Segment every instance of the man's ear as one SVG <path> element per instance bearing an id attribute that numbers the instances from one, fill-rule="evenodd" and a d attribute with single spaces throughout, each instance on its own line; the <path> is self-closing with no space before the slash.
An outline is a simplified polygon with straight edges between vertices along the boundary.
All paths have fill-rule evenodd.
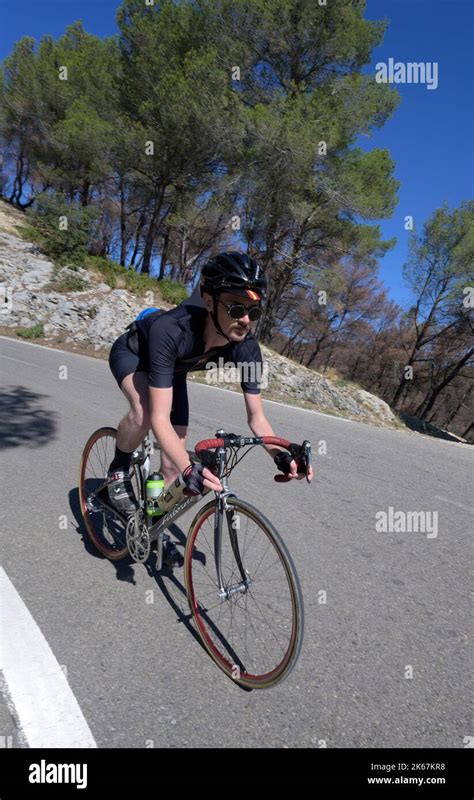
<path id="1" fill-rule="evenodd" d="M 202 298 L 205 306 L 208 311 L 211 311 L 213 306 L 213 298 L 211 294 L 205 291 L 202 294 Z"/>

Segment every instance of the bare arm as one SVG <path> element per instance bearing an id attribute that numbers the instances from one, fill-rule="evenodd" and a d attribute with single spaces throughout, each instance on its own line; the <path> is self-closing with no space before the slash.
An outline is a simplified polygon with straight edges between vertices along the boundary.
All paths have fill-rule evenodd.
<path id="1" fill-rule="evenodd" d="M 153 433 L 161 448 L 181 473 L 191 462 L 183 440 L 177 435 L 170 421 L 173 395 L 173 388 L 160 388 L 150 387 L 150 423 Z M 220 482 L 214 474 L 205 467 L 203 471 L 204 481 L 204 486 L 215 491 L 223 490 Z"/>
<path id="2" fill-rule="evenodd" d="M 255 436 L 272 436 L 276 435 L 264 414 L 261 394 L 254 394 L 244 393 L 244 397 L 246 405 L 248 424 Z M 287 452 L 283 447 L 263 445 L 273 459 L 278 452 Z M 296 461 L 291 461 L 291 471 L 288 477 L 302 479 L 304 475 L 298 475 Z M 310 465 L 308 478 L 311 482 L 313 474 L 312 468 Z"/>
<path id="3" fill-rule="evenodd" d="M 176 433 L 173 426 L 170 421 L 170 417 L 172 405 L 173 393 L 173 388 L 158 388 L 150 387 L 149 391 L 150 395 L 150 422 L 153 433 L 161 448 L 175 465 L 177 469 L 181 472 L 191 463 L 184 442 Z"/>
<path id="4" fill-rule="evenodd" d="M 254 394 L 244 393 L 244 397 L 246 405 L 248 425 L 255 436 L 276 436 L 271 425 L 265 416 L 262 401 L 261 394 Z M 286 452 L 284 449 L 273 445 L 263 445 L 272 458 L 279 452 Z"/>

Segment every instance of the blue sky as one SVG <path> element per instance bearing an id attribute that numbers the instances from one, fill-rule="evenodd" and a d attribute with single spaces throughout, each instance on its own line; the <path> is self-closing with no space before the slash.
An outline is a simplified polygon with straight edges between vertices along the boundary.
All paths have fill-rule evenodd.
<path id="1" fill-rule="evenodd" d="M 365 16 L 370 19 L 388 18 L 390 22 L 382 46 L 374 50 L 371 71 L 378 62 L 387 62 L 389 58 L 403 62 L 436 62 L 438 66 L 438 88 L 430 91 L 423 84 L 398 84 L 397 88 L 402 97 L 400 105 L 391 119 L 370 138 L 363 137 L 359 143 L 363 149 L 388 148 L 396 165 L 395 174 L 400 183 L 399 202 L 391 219 L 380 221 L 383 238 L 397 237 L 397 246 L 381 260 L 380 273 L 393 299 L 405 306 L 410 301 L 410 295 L 403 283 L 401 271 L 407 252 L 408 233 L 404 230 L 404 217 L 413 215 L 418 231 L 432 211 L 446 202 L 451 208 L 474 196 L 474 88 L 474 49 L 472 45 L 474 22 L 474 0 L 368 0 Z M 50 33 L 55 39 L 63 34 L 66 25 L 81 18 L 87 31 L 99 36 L 112 35 L 116 30 L 115 13 L 120 0 L 0 0 L 0 60 L 9 54 L 14 42 L 26 35 L 39 39 L 43 34 Z"/>

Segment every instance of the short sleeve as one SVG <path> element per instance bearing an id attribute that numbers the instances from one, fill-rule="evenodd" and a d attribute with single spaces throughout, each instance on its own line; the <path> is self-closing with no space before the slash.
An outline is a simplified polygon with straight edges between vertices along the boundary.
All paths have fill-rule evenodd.
<path id="1" fill-rule="evenodd" d="M 262 356 L 259 344 L 252 335 L 239 345 L 237 349 L 236 358 L 241 374 L 241 387 L 243 392 L 250 394 L 260 394 L 261 388 L 263 365 Z"/>
<path id="2" fill-rule="evenodd" d="M 182 336 L 182 330 L 177 321 L 168 316 L 164 315 L 157 318 L 149 330 L 148 343 L 149 377 L 149 386 L 156 388 L 172 388 L 175 363 L 179 353 L 179 343 Z"/>

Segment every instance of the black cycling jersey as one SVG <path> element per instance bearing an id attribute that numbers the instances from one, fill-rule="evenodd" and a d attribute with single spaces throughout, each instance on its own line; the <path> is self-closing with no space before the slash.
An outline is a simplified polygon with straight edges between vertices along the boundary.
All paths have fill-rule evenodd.
<path id="1" fill-rule="evenodd" d="M 253 334 L 249 333 L 243 341 L 228 343 L 205 352 L 202 335 L 208 311 L 203 307 L 189 304 L 185 302 L 168 312 L 157 311 L 137 321 L 139 355 L 142 363 L 146 365 L 150 386 L 158 388 L 170 388 L 177 377 L 196 370 L 205 370 L 207 365 L 214 364 L 217 368 L 220 363 L 229 363 L 235 366 L 246 365 L 255 365 L 254 369 L 246 367 L 241 384 L 242 391 L 251 394 L 260 394 L 260 377 L 262 373 L 262 358 L 259 345 Z M 256 379 L 249 380 L 249 373 Z"/>

